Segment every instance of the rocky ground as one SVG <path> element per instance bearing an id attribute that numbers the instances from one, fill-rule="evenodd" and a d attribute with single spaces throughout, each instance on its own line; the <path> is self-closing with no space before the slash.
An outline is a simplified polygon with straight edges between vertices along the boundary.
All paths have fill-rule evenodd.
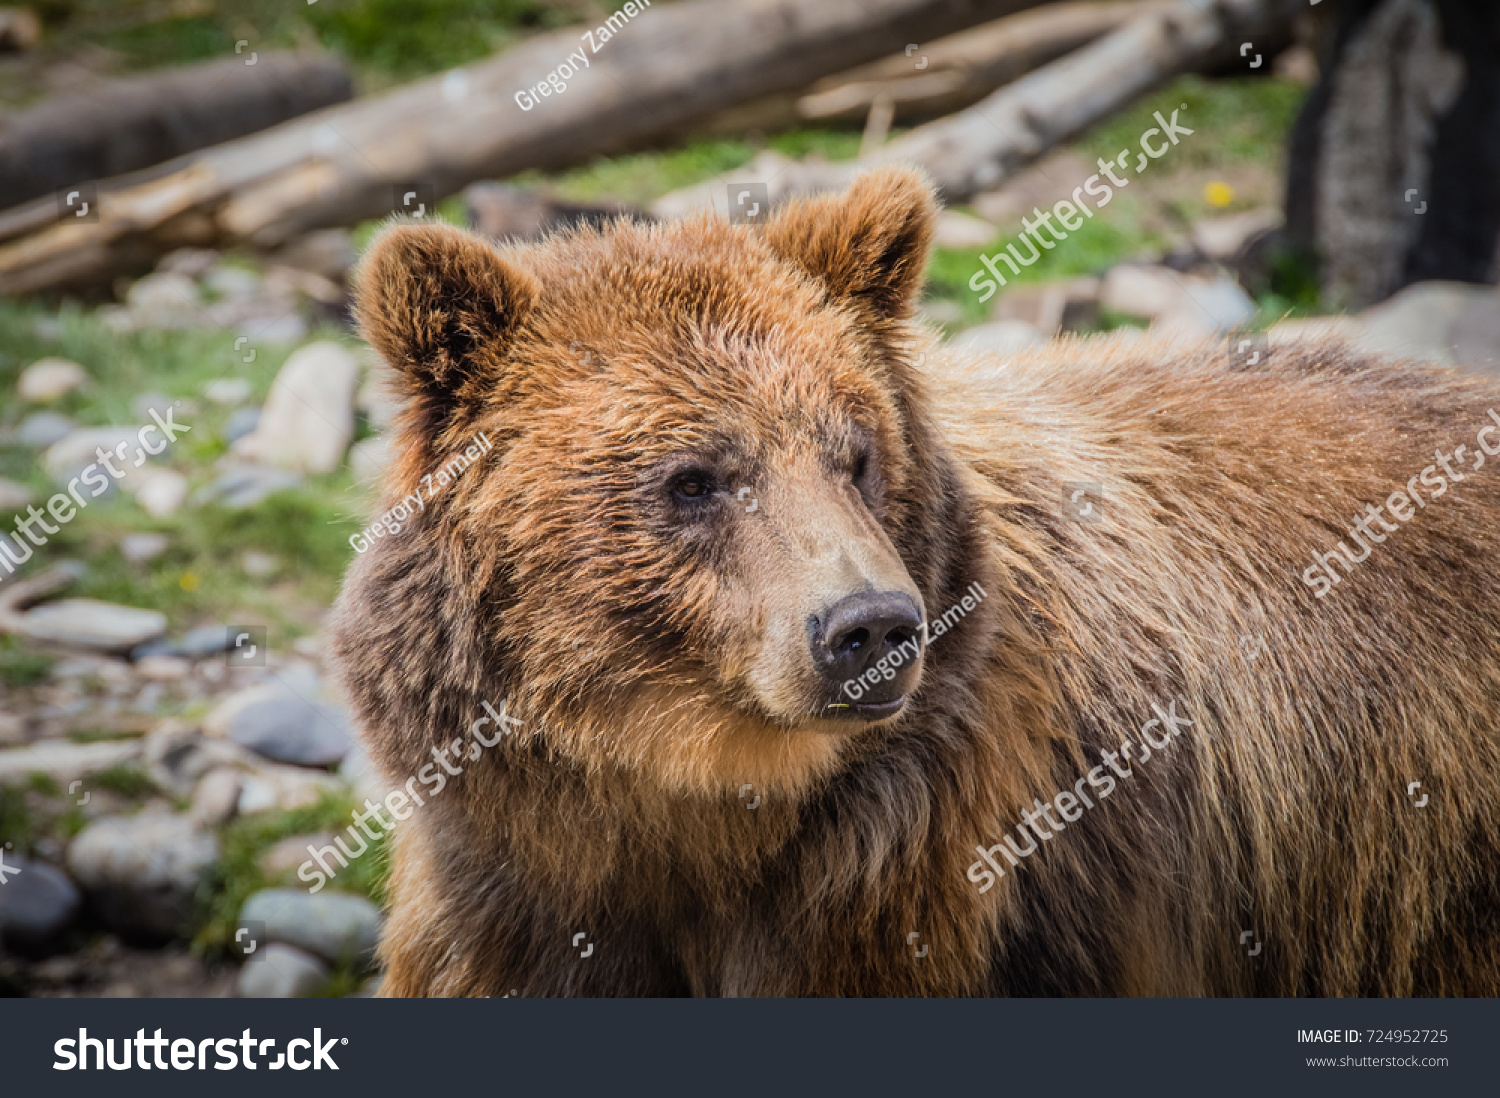
<path id="1" fill-rule="evenodd" d="M 181 252 L 129 287 L 121 302 L 78 314 L 29 315 L 32 341 L 74 349 L 103 341 L 140 352 L 165 335 L 224 343 L 216 363 L 250 366 L 260 356 L 274 369 L 213 369 L 196 354 L 155 374 L 163 389 L 145 391 L 108 371 L 111 363 L 44 354 L 17 371 L 0 425 L 0 454 L 13 477 L 0 477 L 0 549 L 21 567 L 0 567 L 0 691 L 0 988 L 32 995 L 294 995 L 355 992 L 367 985 L 380 916 L 375 902 L 384 859 L 378 843 L 331 888 L 311 896 L 295 875 L 310 842 L 320 846 L 349 824 L 367 779 L 343 709 L 326 686 L 317 629 L 338 572 L 302 555 L 295 526 L 313 517 L 286 503 L 311 494 L 334 500 L 321 548 L 355 530 L 387 453 L 381 433 L 391 414 L 372 365 L 339 327 L 350 246 L 346 233 L 305 241 L 305 267 L 227 263 L 211 253 Z M 120 475 L 97 500 L 43 526 L 51 500 L 117 441 L 127 445 Z M 173 445 L 135 467 L 129 458 L 152 414 L 189 427 Z M 204 610 L 243 606 L 234 620 L 205 619 Z M 281 553 L 269 551 L 256 526 L 273 526 Z M 27 525 L 36 546 L 16 527 L 35 508 L 44 521 Z M 71 596 L 70 585 L 89 595 L 125 593 L 130 601 Z"/>

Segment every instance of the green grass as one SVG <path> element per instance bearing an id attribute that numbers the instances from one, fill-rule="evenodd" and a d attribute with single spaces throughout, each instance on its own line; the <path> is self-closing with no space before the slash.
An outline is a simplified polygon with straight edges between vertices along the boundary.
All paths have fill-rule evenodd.
<path id="1" fill-rule="evenodd" d="M 364 500 L 343 468 L 241 511 L 189 502 L 168 519 L 153 519 L 123 492 L 90 502 L 41 549 L 28 569 L 69 556 L 88 562 L 87 575 L 68 593 L 165 611 L 173 631 L 238 616 L 265 621 L 291 633 L 302 632 L 305 622 L 289 608 L 329 605 L 352 550 L 346 540 L 363 526 Z M 12 391 L 19 371 L 37 358 L 54 354 L 80 362 L 95 380 L 86 392 L 70 394 L 56 408 L 82 425 L 136 425 L 140 420 L 132 406 L 144 392 L 158 392 L 198 409 L 173 416 L 191 428 L 167 454 L 168 464 L 187 475 L 194 491 L 214 478 L 213 462 L 227 451 L 223 433 L 230 412 L 200 398 L 203 385 L 216 377 L 243 376 L 252 382 L 251 404 L 262 402 L 291 347 L 259 345 L 254 363 L 245 364 L 234 350 L 234 333 L 216 330 L 154 330 L 123 334 L 112 333 L 92 311 L 71 307 L 61 310 L 55 340 L 38 331 L 38 322 L 49 314 L 40 306 L 0 301 L 0 391 Z M 18 447 L 0 447 L 0 474 L 25 483 L 39 501 L 54 493 L 36 455 Z M 170 541 L 168 551 L 147 566 L 131 564 L 117 551 L 121 537 L 134 532 L 164 533 Z M 40 658 L 0 642 L 0 678 L 16 686 L 46 673 Z M 274 586 L 244 574 L 239 561 L 248 548 L 272 554 L 286 565 Z M 31 409 L 11 405 L 0 412 L 0 420 L 12 427 Z M 327 330 L 309 338 L 345 338 Z"/>
<path id="2" fill-rule="evenodd" d="M 521 35 L 577 22 L 577 8 L 534 0 L 323 0 L 312 6 L 301 0 L 200 0 L 192 3 L 163 4 L 160 0 L 46 0 L 38 6 L 46 24 L 48 45 L 64 52 L 87 48 L 108 50 L 127 69 L 142 70 L 235 54 L 236 42 L 245 41 L 247 50 L 317 46 L 340 53 L 351 62 L 367 86 L 380 86 L 483 59 L 515 42 Z"/>
<path id="3" fill-rule="evenodd" d="M 100 789 L 110 791 L 132 799 L 141 799 L 155 792 L 158 788 L 143 769 L 127 764 L 118 764 L 95 774 L 90 780 L 92 785 Z"/>
<path id="4" fill-rule="evenodd" d="M 358 64 L 395 77 L 411 77 L 484 59 L 515 41 L 520 30 L 555 28 L 573 21 L 564 9 L 534 0 L 347 0 L 308 7 L 303 15 L 323 46 L 340 52 Z"/>
<path id="5" fill-rule="evenodd" d="M 1116 221 L 1098 216 L 1050 250 L 1043 250 L 1040 260 L 1012 278 L 1008 265 L 996 262 L 1007 278 L 1007 286 L 1056 281 L 1078 276 L 1098 273 L 1125 257 L 1150 248 L 1156 240 L 1141 230 L 1129 215 L 1122 215 Z M 929 265 L 929 297 L 955 301 L 963 308 L 966 321 L 976 323 L 983 322 L 995 299 L 981 304 L 978 293 L 968 287 L 974 273 L 983 270 L 979 257 L 986 253 L 993 257 L 996 250 L 1017 240 L 1016 235 L 998 237 L 995 244 L 985 249 L 936 249 Z M 1003 295 L 1007 287 L 1001 287 L 998 292 Z M 1018 245 L 1018 249 L 1027 255 L 1026 249 Z"/>
<path id="6" fill-rule="evenodd" d="M 1178 125 L 1193 129 L 1195 134 L 1182 137 L 1170 155 L 1172 166 L 1225 167 L 1244 162 L 1278 163 L 1283 154 L 1286 139 L 1306 91 L 1301 86 L 1275 78 L 1252 77 L 1211 79 L 1186 75 L 1153 92 L 1088 131 L 1073 147 L 1088 161 L 1116 156 L 1122 149 L 1138 150 L 1142 133 L 1157 125 L 1152 114 L 1159 110 L 1169 121 L 1174 109 L 1179 110 Z"/>
<path id="7" fill-rule="evenodd" d="M 23 788 L 0 786 L 0 847 L 8 844 L 13 854 L 28 857 L 38 836 L 45 833 L 45 828 L 28 802 Z"/>
<path id="8" fill-rule="evenodd" d="M 21 647 L 15 637 L 0 635 L 0 683 L 15 688 L 33 685 L 43 681 L 48 677 L 54 662 L 50 657 Z"/>
<path id="9" fill-rule="evenodd" d="M 1247 164 L 1279 164 L 1305 88 L 1271 78 L 1205 79 L 1190 75 L 1178 79 L 1095 127 L 1070 147 L 1086 163 L 1117 156 L 1122 149 L 1138 150 L 1142 133 L 1157 125 L 1153 116 L 1158 110 L 1167 118 L 1178 109 L 1178 123 L 1195 131 L 1138 176 L 1127 172 L 1132 189 L 1117 189 L 1109 205 L 1095 210 L 1095 216 L 1014 278 L 1003 263 L 1009 285 L 1052 281 L 1101 272 L 1126 259 L 1161 254 L 1171 243 L 1147 212 L 1154 190 L 1174 173 Z M 980 257 L 1016 240 L 1022 229 L 1019 222 L 984 249 L 936 249 L 929 267 L 929 297 L 958 302 L 968 324 L 984 321 L 995 300 L 982 304 L 967 282 L 981 268 Z M 1318 310 L 1317 285 L 1305 268 L 1288 259 L 1278 262 L 1269 287 L 1256 288 L 1259 312 L 1264 322 Z M 1227 212 L 1211 209 L 1201 193 L 1172 198 L 1166 205 L 1173 221 L 1182 229 L 1198 219 Z"/>

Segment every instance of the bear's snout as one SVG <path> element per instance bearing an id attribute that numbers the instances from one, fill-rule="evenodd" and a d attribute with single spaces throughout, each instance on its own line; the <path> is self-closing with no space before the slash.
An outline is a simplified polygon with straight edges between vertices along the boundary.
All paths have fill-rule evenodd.
<path id="1" fill-rule="evenodd" d="M 923 619 L 917 605 L 906 592 L 892 590 L 849 594 L 807 623 L 812 658 L 834 698 L 824 715 L 835 718 L 869 720 L 891 716 L 900 710 L 918 677 L 923 650 Z"/>

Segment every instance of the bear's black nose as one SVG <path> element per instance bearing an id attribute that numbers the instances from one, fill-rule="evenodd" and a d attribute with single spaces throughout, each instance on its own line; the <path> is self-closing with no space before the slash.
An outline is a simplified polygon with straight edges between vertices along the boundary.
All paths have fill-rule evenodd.
<path id="1" fill-rule="evenodd" d="M 830 685 L 840 690 L 840 701 L 850 701 L 856 692 L 864 704 L 886 702 L 904 694 L 914 680 L 922 652 L 922 616 L 911 596 L 899 591 L 857 593 L 845 597 L 808 625 L 813 661 Z"/>

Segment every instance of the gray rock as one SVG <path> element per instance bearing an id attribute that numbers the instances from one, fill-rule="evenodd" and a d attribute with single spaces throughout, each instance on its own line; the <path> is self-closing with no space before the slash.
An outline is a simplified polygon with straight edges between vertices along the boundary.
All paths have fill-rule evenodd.
<path id="1" fill-rule="evenodd" d="M 4 585 L 20 573 L 22 568 L 34 556 L 34 548 L 23 539 L 20 544 L 7 534 L 0 532 L 0 585 Z"/>
<path id="2" fill-rule="evenodd" d="M 203 286 L 215 297 L 236 300 L 249 300 L 256 296 L 261 284 L 261 278 L 255 272 L 242 267 L 222 264 L 216 264 L 202 279 Z"/>
<path id="3" fill-rule="evenodd" d="M 1193 245 L 1205 256 L 1217 262 L 1227 263 L 1236 258 L 1252 239 L 1279 227 L 1283 220 L 1278 210 L 1266 208 L 1221 217 L 1200 220 L 1193 225 L 1191 237 Z"/>
<path id="4" fill-rule="evenodd" d="M 171 682 L 182 680 L 191 674 L 192 666 L 186 659 L 164 654 L 150 656 L 134 663 L 135 674 L 148 681 Z"/>
<path id="5" fill-rule="evenodd" d="M 192 278 L 200 277 L 213 267 L 220 255 L 215 249 L 191 248 L 180 248 L 163 257 L 156 265 L 156 272 L 177 274 Z"/>
<path id="6" fill-rule="evenodd" d="M 70 598 L 36 607 L 22 616 L 20 626 L 22 635 L 32 640 L 105 651 L 126 651 L 164 633 L 167 624 L 165 616 L 159 612 L 123 606 L 85 598 Z"/>
<path id="7" fill-rule="evenodd" d="M 45 449 L 71 434 L 76 428 L 74 422 L 66 416 L 55 412 L 41 411 L 32 414 L 22 421 L 17 431 L 16 439 L 19 444 L 30 449 Z"/>
<path id="8" fill-rule="evenodd" d="M 349 463 L 352 475 L 358 483 L 374 483 L 380 479 L 394 457 L 394 451 L 387 436 L 379 435 L 362 440 L 354 444 L 349 450 Z"/>
<path id="9" fill-rule="evenodd" d="M 246 773 L 237 807 L 240 816 L 271 809 L 290 811 L 310 806 L 329 795 L 347 793 L 347 787 L 337 778 L 325 772 L 301 767 L 266 763 L 260 763 L 253 773 Z"/>
<path id="10" fill-rule="evenodd" d="M 1500 372 L 1500 345 L 1495 341 L 1500 333 L 1500 294 L 1495 287 L 1433 281 L 1413 284 L 1361 314 L 1367 330 L 1358 340 L 1359 347 L 1367 352 L 1425 359 L 1449 366 L 1465 366 L 1491 373 Z"/>
<path id="11" fill-rule="evenodd" d="M 956 302 L 947 299 L 935 298 L 926 300 L 921 305 L 921 318 L 930 325 L 936 327 L 956 327 L 961 325 L 965 318 L 964 308 Z"/>
<path id="12" fill-rule="evenodd" d="M 242 709 L 229 721 L 228 736 L 236 743 L 274 761 L 307 766 L 328 766 L 344 759 L 351 746 L 347 718 L 341 709 L 332 705 L 311 702 L 289 689 L 280 689 Z"/>
<path id="13" fill-rule="evenodd" d="M 7 859 L 7 868 L 20 870 L 0 887 L 0 940 L 6 947 L 32 953 L 46 951 L 74 923 L 81 905 L 81 895 L 67 875 L 50 865 L 11 855 Z"/>
<path id="14" fill-rule="evenodd" d="M 17 384 L 17 395 L 24 401 L 35 403 L 49 403 L 86 386 L 91 378 L 81 365 L 66 359 L 50 357 L 36 361 L 21 372 Z"/>
<path id="15" fill-rule="evenodd" d="M 944 210 L 939 215 L 935 226 L 933 243 L 936 247 L 955 249 L 983 248 L 993 242 L 998 233 L 996 226 L 987 221 L 952 210 Z"/>
<path id="16" fill-rule="evenodd" d="M 218 478 L 194 497 L 197 504 L 216 503 L 232 510 L 242 510 L 257 505 L 273 494 L 299 485 L 302 479 L 296 474 L 283 470 L 245 464 L 228 466 Z"/>
<path id="17" fill-rule="evenodd" d="M 252 386 L 248 379 L 237 377 L 215 379 L 205 384 L 202 391 L 205 398 L 213 403 L 232 407 L 243 404 L 251 396 Z"/>
<path id="18" fill-rule="evenodd" d="M 334 843 L 334 834 L 330 832 L 318 832 L 287 837 L 274 843 L 263 851 L 258 860 L 259 869 L 268 881 L 276 882 L 283 881 L 294 882 L 299 869 L 310 857 L 309 849 L 319 850 Z"/>
<path id="19" fill-rule="evenodd" d="M 169 271 L 146 275 L 131 285 L 126 295 L 126 303 L 132 312 L 149 321 L 161 317 L 176 317 L 183 313 L 191 314 L 197 311 L 199 300 L 198 288 L 193 279 L 183 274 Z"/>
<path id="20" fill-rule="evenodd" d="M 184 816 L 151 814 L 132 817 L 103 817 L 86 826 L 69 846 L 67 860 L 70 873 L 88 893 L 91 905 L 104 924 L 124 935 L 166 939 L 184 932 L 192 917 L 197 890 L 218 858 L 218 841 Z"/>
<path id="21" fill-rule="evenodd" d="M 98 452 L 103 449 L 116 469 L 125 474 L 131 469 L 139 451 L 139 428 L 120 427 L 78 428 L 48 447 L 43 457 L 43 466 L 54 482 L 63 485 L 91 464 L 99 464 Z M 95 475 L 103 477 L 112 484 L 117 480 L 108 473 L 108 467 L 101 464 Z M 113 456 L 114 451 L 122 444 L 121 457 Z M 92 494 L 92 486 L 87 490 Z"/>
<path id="22" fill-rule="evenodd" d="M 952 346 L 1003 354 L 1015 352 L 1044 342 L 1044 336 L 1031 325 L 1019 320 L 1001 320 L 976 326 L 961 333 L 952 340 Z"/>
<path id="23" fill-rule="evenodd" d="M 386 431 L 393 425 L 403 403 L 398 375 L 381 360 L 366 358 L 365 363 L 365 378 L 356 397 L 356 407 L 365 414 L 371 426 L 379 431 Z"/>
<path id="24" fill-rule="evenodd" d="M 136 420 L 142 423 L 153 422 L 152 411 L 165 418 L 169 409 L 175 410 L 180 407 L 180 402 L 158 392 L 147 392 L 137 397 L 132 403 L 132 411 Z"/>
<path id="25" fill-rule="evenodd" d="M 255 550 L 247 550 L 241 555 L 240 565 L 245 574 L 253 578 L 262 578 L 270 576 L 280 569 L 280 563 L 274 555 Z"/>
<path id="26" fill-rule="evenodd" d="M 1238 284 L 1227 278 L 1186 275 L 1161 266 L 1122 264 L 1110 269 L 1103 282 L 1099 303 L 1107 309 L 1133 316 L 1150 319 L 1171 330 L 1205 334 L 1234 330 L 1254 318 L 1255 304 Z"/>
<path id="27" fill-rule="evenodd" d="M 124 536 L 120 543 L 120 552 L 125 559 L 134 563 L 147 563 L 164 553 L 169 546 L 169 540 L 165 535 L 153 533 L 132 533 Z"/>
<path id="28" fill-rule="evenodd" d="M 289 357 L 275 380 L 256 431 L 234 443 L 233 452 L 249 460 L 311 473 L 328 473 L 338 468 L 354 432 L 354 400 L 360 372 L 358 360 L 345 347 L 330 341 L 318 341 L 300 348 Z"/>
<path id="29" fill-rule="evenodd" d="M 148 466 L 131 470 L 124 481 L 125 490 L 134 496 L 138 504 L 153 518 L 167 518 L 176 512 L 187 498 L 188 482 L 185 476 L 173 470 Z"/>
<path id="30" fill-rule="evenodd" d="M 204 736 L 195 729 L 180 722 L 168 721 L 159 726 L 141 741 L 142 760 L 148 775 L 158 786 L 178 796 L 190 796 L 205 776 L 215 769 L 248 765 L 251 761 L 249 754 L 236 745 L 220 739 Z"/>
<path id="31" fill-rule="evenodd" d="M 231 444 L 252 434 L 258 426 L 261 416 L 261 409 L 257 407 L 238 407 L 227 417 L 224 429 L 224 437 L 226 442 Z"/>
<path id="32" fill-rule="evenodd" d="M 208 827 L 218 826 L 232 818 L 236 812 L 242 788 L 242 777 L 235 769 L 220 766 L 203 777 L 194 791 L 190 813 L 193 819 L 201 825 Z"/>
<path id="33" fill-rule="evenodd" d="M 276 888 L 259 891 L 247 900 L 240 913 L 241 922 L 258 922 L 265 925 L 268 940 L 296 946 L 333 963 L 345 960 L 367 964 L 373 956 L 381 931 L 381 917 L 378 909 L 364 897 L 327 890 L 312 894 L 299 889 Z"/>
<path id="34" fill-rule="evenodd" d="M 29 774 L 42 773 L 65 786 L 74 778 L 82 778 L 121 765 L 133 763 L 140 759 L 142 751 L 139 741 L 126 740 L 79 744 L 63 740 L 42 740 L 21 748 L 0 750 L 0 785 L 11 784 L 25 780 Z"/>
<path id="35" fill-rule="evenodd" d="M 191 629 L 181 637 L 171 642 L 172 654 L 191 659 L 200 659 L 220 653 L 232 646 L 228 625 L 212 624 Z"/>
<path id="36" fill-rule="evenodd" d="M 320 959 L 292 946 L 273 942 L 257 946 L 257 952 L 264 951 L 262 956 L 250 955 L 237 976 L 236 994 L 242 998 L 288 999 L 311 996 L 326 986 L 331 974 L 330 969 Z"/>
<path id="37" fill-rule="evenodd" d="M 390 788 L 370 761 L 361 742 L 356 738 L 338 768 L 338 774 L 353 792 L 357 801 L 369 800 L 380 802 L 389 794 Z"/>

